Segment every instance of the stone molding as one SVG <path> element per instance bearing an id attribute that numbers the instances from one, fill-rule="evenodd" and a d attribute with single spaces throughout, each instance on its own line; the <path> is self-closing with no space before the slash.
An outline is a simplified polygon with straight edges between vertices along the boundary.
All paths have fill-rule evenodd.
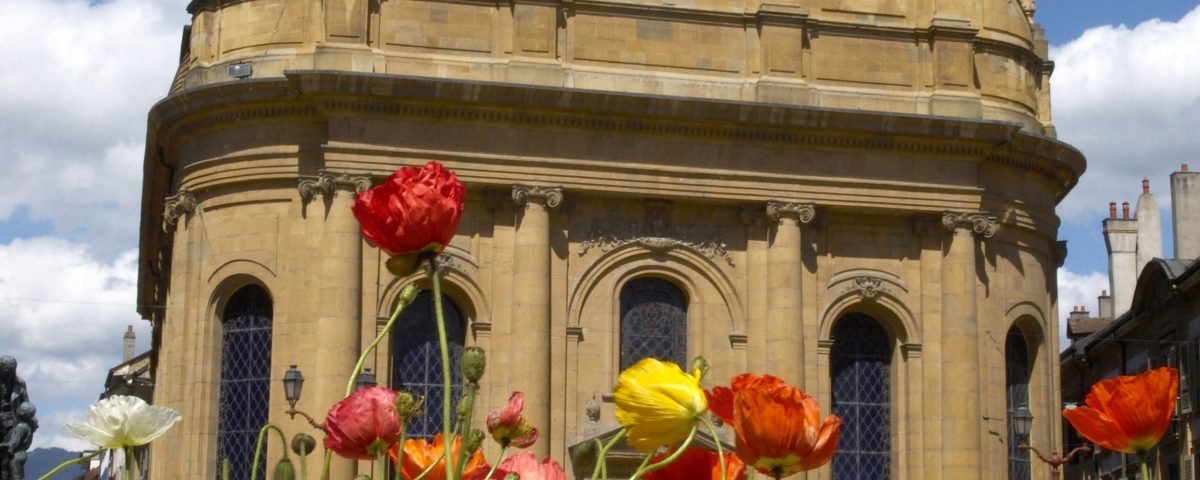
<path id="1" fill-rule="evenodd" d="M 900 346 L 903 357 L 907 359 L 921 358 L 922 354 L 922 344 L 916 343 L 905 343 Z"/>
<path id="2" fill-rule="evenodd" d="M 180 217 L 194 212 L 198 206 L 198 201 L 192 192 L 186 188 L 182 188 L 174 195 L 166 197 L 164 201 L 163 228 L 163 232 L 170 232 L 176 225 Z"/>
<path id="3" fill-rule="evenodd" d="M 994 236 L 999 228 L 999 224 L 996 217 L 990 215 L 985 212 L 944 212 L 942 218 L 942 223 L 945 228 L 952 232 L 961 229 L 969 229 L 976 235 L 981 236 L 986 239 Z"/>
<path id="4" fill-rule="evenodd" d="M 512 200 L 515 206 L 524 206 L 530 202 L 538 202 L 543 204 L 548 208 L 554 208 L 560 205 L 563 199 L 563 192 L 561 187 L 557 187 L 530 185 L 522 185 L 518 184 L 513 186 L 512 191 Z"/>
<path id="5" fill-rule="evenodd" d="M 299 179 L 298 190 L 302 200 L 307 203 L 315 199 L 318 195 L 330 198 L 336 195 L 337 190 L 351 191 L 355 194 L 361 193 L 372 187 L 371 175 L 365 174 L 354 174 L 343 172 L 334 172 L 323 169 L 315 176 L 306 176 Z"/>
<path id="6" fill-rule="evenodd" d="M 605 253 L 626 245 L 636 245 L 651 251 L 663 251 L 680 248 L 690 249 L 714 261 L 722 260 L 733 266 L 734 262 L 725 242 L 720 237 L 718 229 L 702 234 L 699 226 L 694 224 L 680 225 L 670 223 L 669 216 L 670 202 L 656 201 L 647 201 L 646 217 L 642 221 L 638 221 L 622 217 L 612 217 L 605 225 L 597 221 L 593 223 L 591 239 L 580 242 L 577 255 L 583 256 L 594 247 Z"/>
<path id="7" fill-rule="evenodd" d="M 748 345 L 748 335 L 743 333 L 730 333 L 728 337 L 731 348 L 737 350 L 745 350 Z"/>
<path id="8" fill-rule="evenodd" d="M 815 204 L 811 203 L 790 202 L 782 201 L 767 201 L 766 214 L 772 221 L 777 222 L 785 218 L 789 218 L 794 220 L 799 224 L 809 224 L 815 217 Z"/>

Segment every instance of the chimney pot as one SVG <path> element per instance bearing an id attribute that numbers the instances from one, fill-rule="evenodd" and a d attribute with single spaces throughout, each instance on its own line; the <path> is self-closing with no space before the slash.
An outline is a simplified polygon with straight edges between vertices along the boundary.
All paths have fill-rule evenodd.
<path id="1" fill-rule="evenodd" d="M 1144 177 L 1142 180 L 1142 187 L 1143 193 L 1149 193 L 1149 179 Z"/>
<path id="2" fill-rule="evenodd" d="M 1114 219 L 1116 218 L 1116 202 L 1114 201 L 1110 201 L 1109 208 L 1109 218 Z"/>
<path id="3" fill-rule="evenodd" d="M 1127 202 L 1122 202 L 1122 218 L 1124 219 L 1128 219 L 1130 218 L 1129 213 L 1129 202 L 1125 201 Z"/>
<path id="4" fill-rule="evenodd" d="M 1101 295 L 1102 297 L 1106 297 L 1109 296 L 1107 290 L 1102 290 L 1102 294 Z"/>
<path id="5" fill-rule="evenodd" d="M 1181 172 L 1188 172 L 1188 165 L 1187 163 L 1183 163 L 1182 165 L 1181 163 Z"/>

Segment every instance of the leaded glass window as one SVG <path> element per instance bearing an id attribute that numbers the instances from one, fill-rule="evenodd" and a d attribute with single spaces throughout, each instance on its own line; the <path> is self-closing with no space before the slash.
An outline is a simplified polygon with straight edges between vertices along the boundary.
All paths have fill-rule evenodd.
<path id="1" fill-rule="evenodd" d="M 667 280 L 651 277 L 644 277 L 630 280 L 620 291 L 620 366 L 622 371 L 643 358 L 651 357 L 676 363 L 685 369 L 688 364 L 687 355 L 687 299 L 682 290 Z"/>
<path id="2" fill-rule="evenodd" d="M 890 478 L 890 369 L 891 343 L 888 335 L 874 319 L 863 315 L 853 314 L 840 319 L 834 327 L 831 356 L 832 412 L 840 417 L 844 423 L 832 465 L 834 480 L 856 480 L 863 479 L 882 480 Z"/>
<path id="3" fill-rule="evenodd" d="M 231 478 L 250 478 L 256 437 L 268 418 L 272 333 L 272 302 L 267 292 L 261 286 L 249 285 L 239 289 L 231 296 L 224 309 L 222 317 L 222 347 L 219 407 L 218 459 L 229 459 Z M 254 467 L 262 479 L 266 474 L 264 457 Z"/>
<path id="4" fill-rule="evenodd" d="M 1028 352 L 1025 340 L 1019 328 L 1014 326 L 1009 331 L 1006 338 L 1005 354 L 1006 360 L 1006 391 L 1008 454 L 1008 479 L 1013 480 L 1027 480 L 1031 478 L 1031 458 L 1029 452 L 1018 448 L 1020 442 L 1013 427 L 1013 416 L 1017 408 L 1022 405 L 1029 406 L 1029 394 L 1028 385 L 1030 373 Z"/>
<path id="5" fill-rule="evenodd" d="M 425 412 L 407 424 L 407 434 L 411 437 L 431 438 L 442 429 L 442 413 L 443 377 L 435 312 L 434 297 L 431 291 L 423 289 L 402 313 L 391 333 L 391 388 L 409 392 L 424 399 L 423 408 Z M 452 411 L 456 411 L 457 402 L 462 390 L 460 363 L 465 337 L 464 318 L 458 306 L 449 296 L 443 295 L 443 309 L 451 360 Z"/>

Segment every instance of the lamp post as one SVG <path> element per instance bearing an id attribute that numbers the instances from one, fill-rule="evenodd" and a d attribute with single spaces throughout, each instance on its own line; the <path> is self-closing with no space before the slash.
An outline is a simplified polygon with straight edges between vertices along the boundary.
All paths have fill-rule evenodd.
<path id="1" fill-rule="evenodd" d="M 1090 448 L 1086 445 L 1075 448 L 1065 457 L 1059 455 L 1056 449 L 1052 449 L 1049 455 L 1044 455 L 1036 449 L 1028 444 L 1028 439 L 1034 418 L 1030 410 L 1024 405 L 1019 405 L 1012 417 L 1013 428 L 1020 442 L 1017 447 L 1022 450 L 1032 450 L 1039 459 L 1051 467 L 1050 476 L 1052 480 L 1057 480 L 1061 478 L 1060 466 L 1068 462 L 1077 454 L 1090 452 Z"/>
<path id="2" fill-rule="evenodd" d="M 293 419 L 298 414 L 304 417 L 310 425 L 319 430 L 325 431 L 324 425 L 317 422 L 308 414 L 295 408 L 301 394 L 304 381 L 304 376 L 294 363 L 285 374 L 283 380 L 285 397 L 289 405 L 289 409 L 285 412 Z"/>
<path id="3" fill-rule="evenodd" d="M 365 388 L 375 387 L 377 384 L 375 375 L 370 368 L 365 368 L 357 375 L 355 383 L 356 385 L 356 391 Z"/>

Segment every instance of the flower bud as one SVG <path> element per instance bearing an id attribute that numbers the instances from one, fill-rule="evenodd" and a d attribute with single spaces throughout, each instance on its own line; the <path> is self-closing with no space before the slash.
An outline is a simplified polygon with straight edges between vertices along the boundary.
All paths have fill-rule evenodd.
<path id="1" fill-rule="evenodd" d="M 462 371 L 464 378 L 469 382 L 474 383 L 478 382 L 483 375 L 486 363 L 486 358 L 484 350 L 478 347 L 468 347 L 463 350 L 461 359 Z"/>
<path id="2" fill-rule="evenodd" d="M 407 285 L 401 292 L 400 295 L 400 300 L 404 305 L 408 305 L 412 303 L 416 297 L 419 292 L 416 283 Z"/>
<path id="3" fill-rule="evenodd" d="M 465 395 L 461 397 L 457 406 L 457 422 L 460 424 L 469 424 L 470 422 L 469 416 L 471 415 L 473 407 L 474 397 L 473 395 Z"/>
<path id="4" fill-rule="evenodd" d="M 702 379 L 708 371 L 709 367 L 708 363 L 705 358 L 701 356 L 697 356 L 692 360 L 689 370 L 693 374 Z"/>
<path id="5" fill-rule="evenodd" d="M 472 429 L 465 438 L 464 447 L 467 456 L 473 455 L 481 446 L 485 438 L 484 432 L 478 429 Z"/>
<path id="6" fill-rule="evenodd" d="M 398 416 L 400 417 L 403 423 L 408 424 L 414 418 L 422 413 L 422 405 L 423 401 L 406 391 L 398 391 L 397 395 L 395 408 Z"/>
<path id="7" fill-rule="evenodd" d="M 505 480 L 520 480 L 520 474 L 510 472 L 506 475 Z"/>
<path id="8" fill-rule="evenodd" d="M 274 470 L 272 477 L 273 480 L 295 480 L 296 478 L 295 468 L 289 459 L 285 457 L 279 461 Z"/>
<path id="9" fill-rule="evenodd" d="M 312 436 L 304 433 L 299 433 L 293 437 L 291 444 L 292 451 L 298 455 L 304 457 L 312 453 L 315 449 L 316 442 Z"/>

